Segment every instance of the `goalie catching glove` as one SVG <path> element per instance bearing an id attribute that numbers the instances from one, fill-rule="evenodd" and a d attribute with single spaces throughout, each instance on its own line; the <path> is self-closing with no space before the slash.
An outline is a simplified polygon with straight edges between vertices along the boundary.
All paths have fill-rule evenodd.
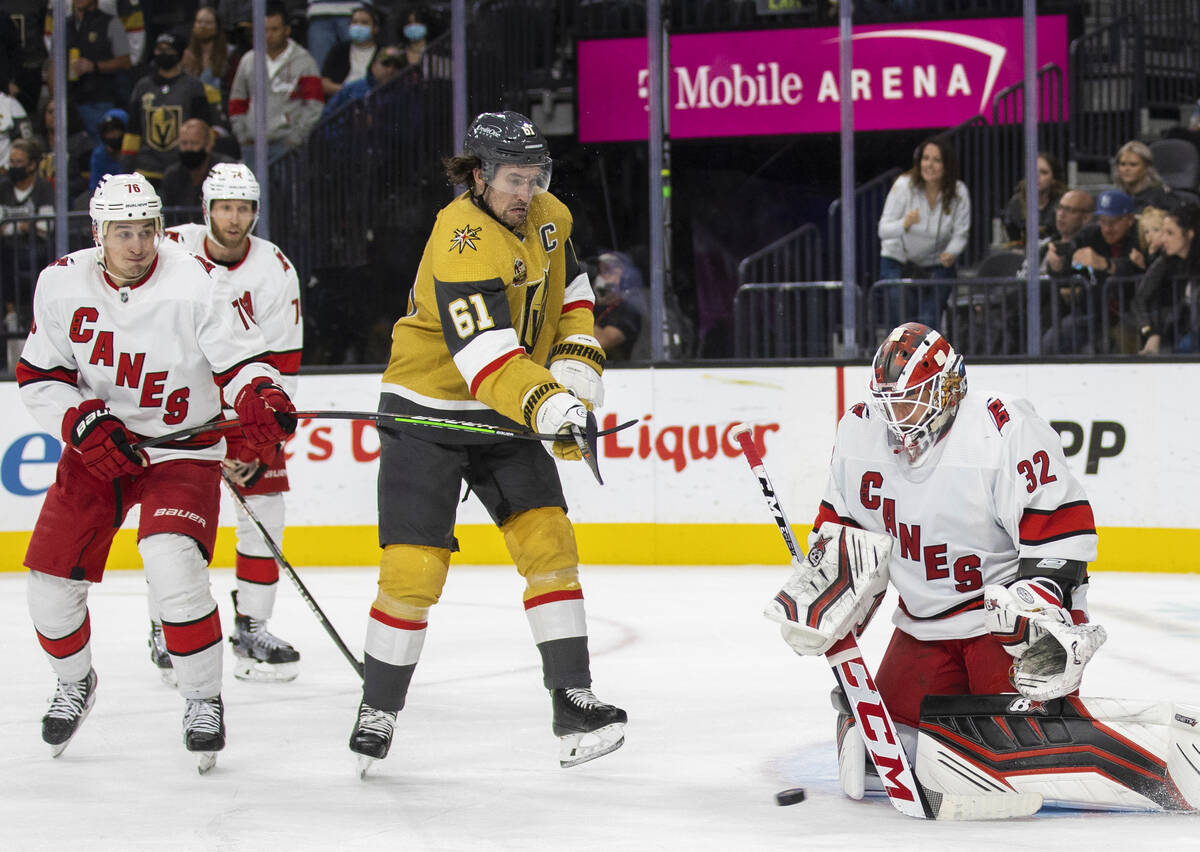
<path id="1" fill-rule="evenodd" d="M 567 337 L 551 350 L 549 370 L 554 379 L 577 397 L 589 410 L 602 408 L 604 400 L 604 388 L 601 377 L 605 361 L 604 352 L 596 338 L 585 334 L 575 334 Z"/>
<path id="2" fill-rule="evenodd" d="M 124 423 L 109 410 L 104 402 L 98 399 L 91 399 L 67 410 L 62 423 L 62 437 L 64 442 L 76 450 L 90 473 L 102 480 L 110 481 L 122 476 L 133 476 L 142 472 L 150 463 L 144 452 L 135 449 Z"/>
<path id="3" fill-rule="evenodd" d="M 1011 679 L 1020 694 L 1032 700 L 1049 700 L 1067 695 L 1079 688 L 1084 668 L 1108 636 L 1100 625 L 1086 623 L 1075 626 L 1069 612 L 1062 606 L 1063 597 L 1059 584 L 1048 578 L 1021 579 L 1008 587 L 994 584 L 983 587 L 985 622 L 989 630 L 1015 659 Z"/>
<path id="4" fill-rule="evenodd" d="M 859 636 L 883 599 L 889 578 L 888 567 L 893 540 L 890 536 L 825 521 L 819 529 L 804 560 L 793 560 L 794 573 L 764 611 L 766 617 L 781 624 L 781 633 L 785 641 L 796 653 L 804 655 L 821 655 L 852 630 Z"/>

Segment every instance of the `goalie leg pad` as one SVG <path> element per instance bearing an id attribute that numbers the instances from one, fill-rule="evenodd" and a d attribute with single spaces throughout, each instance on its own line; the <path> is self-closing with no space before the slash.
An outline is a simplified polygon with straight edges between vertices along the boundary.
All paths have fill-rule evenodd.
<path id="1" fill-rule="evenodd" d="M 766 617 L 780 623 L 782 637 L 799 655 L 822 655 L 852 629 L 860 632 L 886 590 L 888 579 L 888 562 L 893 544 L 890 536 L 827 522 L 819 528 L 813 545 L 803 561 L 793 561 L 794 573 L 764 611 Z"/>
<path id="2" fill-rule="evenodd" d="M 951 794 L 1015 792 L 1041 794 L 1047 802 L 1089 809 L 1190 811 L 1200 805 L 1200 740 L 1196 727 L 1200 708 L 1133 700 L 1065 698 L 1041 702 L 1014 695 L 928 696 L 923 703 L 915 770 L 928 789 Z M 1190 755 L 1192 766 L 1182 756 Z"/>

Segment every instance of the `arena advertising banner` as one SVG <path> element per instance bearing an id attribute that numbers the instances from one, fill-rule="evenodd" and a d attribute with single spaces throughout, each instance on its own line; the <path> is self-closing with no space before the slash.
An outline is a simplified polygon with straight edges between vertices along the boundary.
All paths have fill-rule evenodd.
<path id="1" fill-rule="evenodd" d="M 671 35 L 669 42 L 668 126 L 670 137 L 681 139 L 782 134 L 838 132 L 841 124 L 837 27 Z M 854 129 L 859 131 L 954 126 L 980 113 L 990 119 L 992 98 L 1001 89 L 1023 80 L 1023 21 L 1018 17 L 857 26 L 852 30 Z M 584 143 L 643 140 L 648 137 L 648 76 L 645 38 L 580 41 L 578 48 L 579 139 Z M 1037 18 L 1037 65 L 1053 63 L 1067 73 L 1067 23 L 1064 15 Z"/>
<path id="2" fill-rule="evenodd" d="M 598 485 L 582 463 L 560 462 L 564 487 L 585 561 L 620 563 L 715 564 L 784 563 L 788 560 L 754 481 L 729 432 L 737 422 L 749 424 L 785 508 L 797 528 L 810 523 L 821 495 L 838 412 L 865 396 L 866 366 L 608 370 L 602 426 L 636 419 L 636 426 L 601 439 L 599 463 L 606 485 Z M 970 392 L 1028 397 L 1059 432 L 1069 464 L 1088 492 L 1101 533 L 1100 568 L 1200 570 L 1192 555 L 1200 548 L 1200 517 L 1189 494 L 1200 454 L 1193 432 L 1200 421 L 1200 398 L 1177 391 L 1200 380 L 1200 364 L 968 365 Z M 379 443 L 375 425 L 360 421 L 304 420 L 287 447 L 290 482 L 285 551 L 296 564 L 370 564 L 377 559 L 375 486 Z M 45 491 L 52 481 L 62 444 L 28 418 L 13 382 L 0 383 L 0 402 L 7 414 L 0 426 L 0 551 L 5 569 L 18 570 Z M 378 375 L 302 376 L 296 400 L 302 409 L 375 410 L 378 394 Z M 508 563 L 503 543 L 480 505 L 471 497 L 460 506 L 458 535 L 466 561 Z M 137 567 L 131 539 L 137 511 L 127 519 L 123 551 Z M 232 509 L 226 504 L 220 525 L 233 526 Z"/>

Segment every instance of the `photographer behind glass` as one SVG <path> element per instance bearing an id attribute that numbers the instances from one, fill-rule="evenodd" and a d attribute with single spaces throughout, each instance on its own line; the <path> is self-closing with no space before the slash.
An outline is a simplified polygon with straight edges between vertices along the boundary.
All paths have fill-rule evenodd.
<path id="1" fill-rule="evenodd" d="M 605 252 L 586 264 L 592 281 L 595 298 L 595 316 L 594 335 L 604 350 L 608 360 L 628 360 L 639 336 L 645 311 L 644 300 L 644 286 L 641 273 L 627 254 L 620 252 Z"/>

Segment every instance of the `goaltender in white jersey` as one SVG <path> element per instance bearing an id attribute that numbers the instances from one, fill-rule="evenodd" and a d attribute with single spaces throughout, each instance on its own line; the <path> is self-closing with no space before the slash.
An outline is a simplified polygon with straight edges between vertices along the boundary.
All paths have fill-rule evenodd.
<path id="1" fill-rule="evenodd" d="M 280 373 L 283 390 L 294 397 L 303 341 L 303 329 L 298 278 L 293 264 L 275 244 L 251 234 L 259 214 L 260 188 L 251 170 L 245 164 L 216 164 L 201 186 L 205 224 L 186 224 L 169 229 L 165 236 L 214 265 L 214 273 L 232 292 L 233 304 L 242 322 L 259 326 L 269 348 L 266 358 Z M 230 640 L 235 653 L 235 676 L 245 680 L 288 681 L 297 677 L 299 654 L 293 646 L 266 630 L 266 623 L 273 613 L 280 570 L 253 519 L 237 504 L 235 631 Z M 229 434 L 225 471 L 245 497 L 250 510 L 277 544 L 282 541 L 285 521 L 284 492 L 289 489 L 283 447 L 250 448 L 237 432 Z M 151 609 L 151 658 L 168 684 L 174 677 L 170 659 L 162 643 L 161 626 Z"/>

